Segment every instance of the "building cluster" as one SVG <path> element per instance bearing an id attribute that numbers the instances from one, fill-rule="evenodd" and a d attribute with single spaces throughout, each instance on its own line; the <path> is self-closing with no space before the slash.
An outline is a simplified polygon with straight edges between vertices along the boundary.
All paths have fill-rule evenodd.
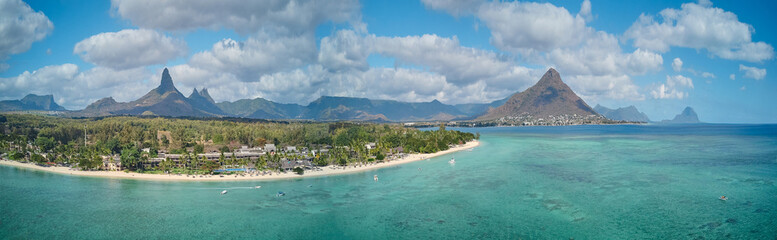
<path id="1" fill-rule="evenodd" d="M 306 147 L 287 146 L 280 148 L 273 144 L 266 144 L 263 146 L 252 147 L 246 146 L 242 146 L 230 152 L 216 152 L 200 153 L 195 155 L 191 154 L 177 154 L 160 151 L 156 157 L 151 157 L 142 163 L 146 169 L 158 168 L 164 161 L 169 161 L 177 168 L 185 168 L 190 167 L 199 168 L 208 161 L 216 163 L 221 168 L 216 172 L 227 171 L 252 171 L 258 168 L 253 164 L 264 156 L 273 156 L 277 154 L 280 161 L 278 164 L 268 162 L 269 167 L 276 168 L 280 168 L 287 171 L 299 167 L 306 169 L 310 169 L 315 167 L 314 158 L 319 157 L 327 157 L 330 151 L 334 148 L 329 145 L 323 145 L 319 146 L 315 149 L 310 149 Z M 121 160 L 119 155 L 103 156 L 103 170 L 112 170 L 117 171 L 123 169 L 121 165 Z M 378 148 L 376 143 L 371 142 L 364 145 L 365 149 L 369 151 Z M 352 150 L 348 146 L 336 147 L 341 148 L 350 155 L 354 156 L 356 152 Z M 150 148 L 143 149 L 144 154 L 150 154 Z M 391 149 L 395 152 L 401 152 L 403 148 Z M 192 164 L 196 164 L 196 166 L 188 166 Z"/>
<path id="2" fill-rule="evenodd" d="M 600 115 L 589 115 L 565 114 L 561 115 L 535 116 L 528 114 L 522 114 L 515 116 L 509 116 L 500 118 L 494 121 L 499 125 L 528 126 L 554 126 L 575 125 L 606 124 L 612 121 Z"/>

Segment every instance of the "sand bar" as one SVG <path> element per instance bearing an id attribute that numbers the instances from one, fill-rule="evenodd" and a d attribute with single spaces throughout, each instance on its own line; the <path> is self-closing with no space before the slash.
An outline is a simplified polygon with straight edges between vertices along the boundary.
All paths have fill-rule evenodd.
<path id="1" fill-rule="evenodd" d="M 227 175 L 223 177 L 211 175 L 212 176 L 205 176 L 162 174 L 147 174 L 130 172 L 126 173 L 122 171 L 84 171 L 76 170 L 66 167 L 44 167 L 29 163 L 22 163 L 4 159 L 0 160 L 0 165 L 12 166 L 68 175 L 72 175 L 93 177 L 116 178 L 159 181 L 227 181 L 250 180 L 275 180 L 299 178 L 346 174 L 360 172 L 398 165 L 421 160 L 440 156 L 459 151 L 473 148 L 479 146 L 480 142 L 475 140 L 454 147 L 447 150 L 434 153 L 424 154 L 409 154 L 402 158 L 386 162 L 355 166 L 339 167 L 329 166 L 321 167 L 320 170 L 311 170 L 305 171 L 304 175 L 299 175 L 291 172 L 281 173 L 274 172 L 272 175 L 257 175 L 251 176 L 245 173 L 245 176 L 237 175 Z"/>

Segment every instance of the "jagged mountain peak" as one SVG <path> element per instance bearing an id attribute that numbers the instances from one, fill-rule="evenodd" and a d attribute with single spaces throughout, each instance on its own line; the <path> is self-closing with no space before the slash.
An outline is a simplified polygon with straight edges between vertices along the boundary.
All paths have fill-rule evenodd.
<path id="1" fill-rule="evenodd" d="M 199 95 L 205 98 L 209 101 L 215 104 L 215 102 L 211 96 L 210 95 L 207 88 L 203 88 L 199 93 Z"/>
<path id="2" fill-rule="evenodd" d="M 163 71 L 160 84 L 156 89 L 156 90 L 159 94 L 163 94 L 167 92 L 174 91 L 178 91 L 175 87 L 171 76 L 168 69 L 166 67 Z"/>
<path id="3" fill-rule="evenodd" d="M 201 96 L 199 92 L 198 92 L 196 88 L 194 88 L 192 92 L 188 98 L 192 98 L 196 96 Z"/>

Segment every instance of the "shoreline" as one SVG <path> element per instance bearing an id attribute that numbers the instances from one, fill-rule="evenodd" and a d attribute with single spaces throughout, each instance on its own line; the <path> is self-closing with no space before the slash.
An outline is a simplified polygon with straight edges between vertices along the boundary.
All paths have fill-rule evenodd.
<path id="1" fill-rule="evenodd" d="M 473 140 L 462 145 L 458 145 L 447 150 L 434 153 L 422 154 L 409 154 L 402 158 L 388 162 L 377 163 L 359 166 L 335 167 L 331 165 L 319 168 L 321 170 L 307 170 L 303 175 L 299 175 L 292 172 L 288 172 L 277 174 L 252 176 L 228 175 L 203 177 L 180 175 L 149 174 L 132 172 L 126 173 L 122 171 L 89 171 L 73 170 L 67 167 L 44 167 L 29 163 L 22 163 L 10 160 L 0 159 L 0 165 L 68 175 L 105 178 L 112 178 L 142 180 L 155 181 L 190 181 L 194 182 L 203 181 L 235 181 L 258 180 L 281 180 L 314 177 L 327 176 L 347 174 L 361 172 L 394 166 L 440 156 L 476 147 L 480 145 L 479 140 Z"/>

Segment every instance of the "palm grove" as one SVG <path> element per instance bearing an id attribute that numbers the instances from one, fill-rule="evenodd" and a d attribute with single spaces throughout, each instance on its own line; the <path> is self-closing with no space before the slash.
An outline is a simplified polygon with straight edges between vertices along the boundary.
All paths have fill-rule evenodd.
<path id="1" fill-rule="evenodd" d="M 118 117 L 87 119 L 73 119 L 24 114 L 8 114 L 0 117 L 0 155 L 12 160 L 33 162 L 40 165 L 59 165 L 75 167 L 85 170 L 94 170 L 104 167 L 104 163 L 117 157 L 125 171 L 149 172 L 207 173 L 226 166 L 245 166 L 250 164 L 259 169 L 279 169 L 282 160 L 306 159 L 318 166 L 360 164 L 375 161 L 381 161 L 400 152 L 415 153 L 430 153 L 448 149 L 451 145 L 464 143 L 480 136 L 470 133 L 448 130 L 442 125 L 438 130 L 423 131 L 394 124 L 378 124 L 343 122 L 331 123 L 246 121 L 242 119 L 225 120 Z M 328 149 L 324 152 L 302 154 L 281 152 L 263 155 L 253 159 L 237 159 L 233 150 L 241 146 L 261 146 L 272 143 L 276 146 L 291 146 L 309 149 Z M 166 159 L 149 165 L 149 159 L 156 158 L 160 151 L 182 156 L 177 162 Z M 219 152 L 218 161 L 211 161 L 197 155 L 206 152 Z M 373 149 L 365 146 L 369 143 L 374 143 Z"/>

